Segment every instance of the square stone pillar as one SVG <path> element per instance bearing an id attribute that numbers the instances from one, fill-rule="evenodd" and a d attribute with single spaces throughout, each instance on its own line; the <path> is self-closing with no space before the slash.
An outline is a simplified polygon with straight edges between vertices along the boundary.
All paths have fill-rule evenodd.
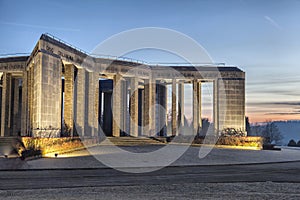
<path id="1" fill-rule="evenodd" d="M 144 113 L 143 119 L 144 117 L 143 124 L 143 133 L 145 136 L 149 136 L 151 135 L 150 132 L 151 125 L 150 122 L 150 106 L 151 108 L 150 99 L 150 91 L 152 88 L 150 83 L 150 79 L 145 79 L 144 82 L 144 110 L 143 115 Z"/>
<path id="2" fill-rule="evenodd" d="M 184 134 L 182 133 L 185 121 L 184 112 L 184 82 L 182 82 L 178 84 L 178 125 L 180 130 L 180 134 Z"/>
<path id="3" fill-rule="evenodd" d="M 144 118 L 144 89 L 140 88 L 138 90 L 138 127 L 139 125 L 138 129 L 138 133 L 139 135 L 143 135 L 144 134 L 143 130 Z"/>
<path id="4" fill-rule="evenodd" d="M 130 135 L 136 137 L 138 137 L 138 78 L 134 77 L 130 79 Z"/>
<path id="5" fill-rule="evenodd" d="M 21 78 L 19 77 L 14 77 L 12 80 L 12 100 L 11 119 L 11 123 L 12 129 L 10 135 L 13 136 L 17 136 L 21 134 L 21 120 L 22 100 L 22 96 L 21 82 Z"/>
<path id="6" fill-rule="evenodd" d="M 199 85 L 197 80 L 193 80 L 192 85 L 193 83 L 193 109 L 192 107 L 193 111 L 193 126 L 194 134 L 196 135 L 198 133 L 199 125 L 199 113 L 198 115 L 199 111 Z"/>
<path id="7" fill-rule="evenodd" d="M 89 96 L 90 92 L 90 73 L 86 70 L 85 71 L 84 91 L 84 97 L 85 99 L 84 103 L 85 107 L 84 112 L 84 136 L 91 136 L 91 128 L 89 119 L 90 117 L 90 113 L 89 115 L 90 109 L 90 94 Z"/>
<path id="8" fill-rule="evenodd" d="M 241 131 L 246 134 L 245 125 L 245 80 L 244 75 L 239 78 L 229 78 L 219 79 L 218 86 L 218 102 L 219 108 L 218 106 L 219 118 L 219 130 L 221 131 L 225 128 L 233 128 L 238 131 Z"/>
<path id="9" fill-rule="evenodd" d="M 177 105 L 177 101 L 176 97 L 177 89 L 176 79 L 173 79 L 172 82 L 172 102 L 171 111 L 171 115 L 172 123 L 171 121 L 172 129 L 172 136 L 176 136 L 177 134 L 177 113 L 176 109 Z"/>
<path id="10" fill-rule="evenodd" d="M 100 125 L 98 120 L 99 116 L 99 86 L 99 74 L 96 72 L 93 73 L 94 79 L 94 89 L 95 87 L 94 96 L 95 100 L 94 101 L 94 136 L 99 136 L 99 125 Z"/>
<path id="11" fill-rule="evenodd" d="M 64 84 L 65 82 L 64 89 L 64 117 L 65 131 L 69 132 L 70 136 L 73 136 L 74 120 L 74 86 L 75 82 L 74 77 L 75 66 L 70 64 L 68 64 L 64 66 L 65 71 L 64 74 L 64 80 L 65 78 Z"/>
<path id="12" fill-rule="evenodd" d="M 35 62 L 33 72 L 33 112 L 33 135 L 39 137 L 59 137 L 61 130 L 61 106 L 62 98 L 61 100 L 62 86 L 62 63 L 60 58 L 44 53 L 39 53 L 35 58 Z"/>
<path id="13" fill-rule="evenodd" d="M 149 95 L 150 109 L 149 114 L 150 120 L 149 125 L 150 129 L 149 130 L 150 136 L 155 136 L 157 132 L 156 121 L 156 81 L 155 79 L 151 79 L 150 86 L 151 86 L 151 90 L 149 90 L 150 97 Z"/>
<path id="14" fill-rule="evenodd" d="M 98 112 L 95 111 L 98 110 L 98 102 L 97 91 L 99 87 L 99 83 L 97 82 L 98 78 L 98 74 L 95 72 L 87 72 L 88 74 L 88 80 L 87 85 L 88 83 L 87 90 L 87 100 L 86 106 L 88 109 L 87 117 L 88 119 L 87 123 L 89 128 L 88 129 L 89 132 L 87 134 L 94 137 L 94 136 L 98 135 Z"/>
<path id="15" fill-rule="evenodd" d="M 202 88 L 200 80 L 197 84 L 198 90 L 197 88 L 197 93 L 198 109 L 198 134 L 199 132 L 202 127 Z"/>
<path id="16" fill-rule="evenodd" d="M 95 112 L 95 88 L 96 90 L 95 74 L 94 72 L 86 71 L 86 93 L 85 95 L 86 99 L 85 104 L 86 104 L 85 127 L 86 130 L 84 135 L 94 137 L 95 135 L 95 119 L 96 121 Z"/>
<path id="17" fill-rule="evenodd" d="M 85 74 L 86 76 L 85 69 L 83 68 L 77 68 L 76 72 L 74 96 L 74 120 L 76 127 L 75 125 L 77 135 L 81 136 L 85 136 L 85 99 L 86 101 L 85 94 Z"/>
<path id="18" fill-rule="evenodd" d="M 28 72 L 26 69 L 23 73 L 22 91 L 22 103 L 21 120 L 21 136 L 26 136 L 28 133 L 28 116 L 29 112 L 28 107 L 29 103 L 28 98 Z"/>
<path id="19" fill-rule="evenodd" d="M 213 82 L 213 116 L 214 130 L 215 130 L 218 135 L 219 133 L 219 103 L 219 91 L 218 87 L 219 87 L 218 79 L 215 79 Z"/>
<path id="20" fill-rule="evenodd" d="M 156 132 L 155 129 L 155 110 L 156 90 L 156 84 L 155 80 L 151 79 L 151 76 L 149 79 L 145 79 L 144 84 L 144 125 L 143 123 L 144 129 L 143 130 L 144 135 L 149 136 L 154 136 Z"/>
<path id="21" fill-rule="evenodd" d="M 122 76 L 120 74 L 116 74 L 115 76 L 114 74 L 113 85 L 113 100 L 112 113 L 113 121 L 112 134 L 114 137 L 118 137 L 120 136 L 121 120 L 121 106 L 122 98 L 121 100 L 122 86 L 122 79 L 121 81 Z"/>
<path id="22" fill-rule="evenodd" d="M 129 127 L 128 123 L 129 118 L 128 105 L 128 87 L 127 80 L 125 79 L 123 80 L 122 81 L 122 87 L 121 91 L 122 95 L 121 110 L 121 132 L 123 132 L 125 134 L 129 134 Z"/>
<path id="23" fill-rule="evenodd" d="M 27 80 L 28 80 L 27 85 L 28 95 L 27 93 L 28 103 L 28 120 L 27 118 L 28 125 L 27 129 L 28 133 L 25 135 L 29 136 L 32 136 L 32 132 L 34 120 L 33 119 L 34 112 L 33 108 L 34 92 L 33 93 L 34 87 L 34 69 L 34 65 L 31 65 L 29 68 Z"/>
<path id="24" fill-rule="evenodd" d="M 3 75 L 2 94 L 2 98 L 1 121 L 1 136 L 9 136 L 10 128 L 10 113 L 11 95 L 11 81 L 12 77 L 10 73 L 8 73 L 4 72 Z"/>

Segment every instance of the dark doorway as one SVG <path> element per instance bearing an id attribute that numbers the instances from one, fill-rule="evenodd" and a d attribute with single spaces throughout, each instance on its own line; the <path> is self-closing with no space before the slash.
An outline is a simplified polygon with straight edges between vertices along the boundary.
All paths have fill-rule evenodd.
<path id="1" fill-rule="evenodd" d="M 111 80 L 100 80 L 99 95 L 99 123 L 101 128 L 106 136 L 112 136 L 112 97 L 113 85 L 113 81 Z"/>

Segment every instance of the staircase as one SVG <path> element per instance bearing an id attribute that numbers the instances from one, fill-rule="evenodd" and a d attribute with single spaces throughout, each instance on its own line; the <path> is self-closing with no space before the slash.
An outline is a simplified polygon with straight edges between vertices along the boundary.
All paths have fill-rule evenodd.
<path id="1" fill-rule="evenodd" d="M 122 146 L 138 146 L 155 145 L 163 145 L 164 143 L 160 141 L 145 137 L 132 137 L 129 136 L 125 137 L 107 137 L 107 138 L 113 145 Z M 112 145 L 108 143 L 108 141 L 103 141 L 102 140 L 101 145 Z"/>
<path id="2" fill-rule="evenodd" d="M 14 144 L 16 143 L 17 139 L 16 137 L 0 137 L 0 157 L 4 155 L 10 155 L 12 153 Z"/>

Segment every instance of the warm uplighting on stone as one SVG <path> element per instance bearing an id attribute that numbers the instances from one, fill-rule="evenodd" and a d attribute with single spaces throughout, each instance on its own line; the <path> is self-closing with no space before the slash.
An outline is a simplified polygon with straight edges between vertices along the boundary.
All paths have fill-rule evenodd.
<path id="1" fill-rule="evenodd" d="M 237 67 L 214 64 L 206 65 L 202 64 L 168 65 L 158 64 L 154 66 L 146 64 L 136 67 L 139 63 L 133 60 L 113 60 L 109 58 L 99 58 L 81 52 L 59 39 L 48 34 L 43 34 L 39 40 L 31 55 L 27 56 L 0 58 L 0 63 L 2 103 L 1 110 L 2 115 L 0 136 L 18 136 L 43 137 L 46 138 L 79 135 L 85 137 L 95 137 L 99 136 L 101 126 L 106 136 L 119 137 L 123 134 L 135 137 L 142 136 L 155 136 L 178 135 L 184 123 L 185 114 L 184 110 L 185 104 L 183 99 L 192 98 L 192 104 L 193 132 L 196 133 L 202 126 L 202 83 L 212 83 L 213 109 L 213 122 L 214 130 L 218 133 L 225 128 L 232 128 L 245 132 L 245 72 Z M 167 103 L 171 102 L 171 124 L 167 124 Z M 192 90 L 188 95 L 184 90 L 186 84 L 192 84 Z M 171 85 L 172 98 L 168 98 L 167 89 Z M 95 70 L 102 69 L 101 74 Z M 141 128 L 137 126 L 144 126 L 147 128 Z M 47 146 L 42 150 L 47 151 Z M 108 65 L 106 69 L 102 67 Z"/>

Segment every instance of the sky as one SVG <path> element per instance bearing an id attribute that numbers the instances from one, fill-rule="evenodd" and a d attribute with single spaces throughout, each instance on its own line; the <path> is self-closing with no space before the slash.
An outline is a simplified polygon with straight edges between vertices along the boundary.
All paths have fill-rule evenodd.
<path id="1" fill-rule="evenodd" d="M 134 28 L 151 27 L 158 27 L 176 30 L 192 38 L 204 47 L 215 62 L 237 66 L 246 72 L 246 115 L 249 116 L 251 122 L 262 122 L 268 120 L 287 120 L 300 119 L 300 72 L 299 68 L 300 54 L 300 0 L 229 0 L 167 1 L 152 0 L 148 1 L 117 1 L 111 0 L 95 1 L 91 0 L 85 1 L 81 0 L 63 1 L 54 0 L 48 1 L 31 1 L 0 0 L 0 54 L 17 53 L 30 53 L 41 35 L 46 32 L 64 40 L 71 44 L 88 52 L 92 51 L 96 45 L 115 34 Z M 134 58 L 151 62 L 172 62 L 172 57 L 155 54 L 142 54 L 132 55 Z"/>

